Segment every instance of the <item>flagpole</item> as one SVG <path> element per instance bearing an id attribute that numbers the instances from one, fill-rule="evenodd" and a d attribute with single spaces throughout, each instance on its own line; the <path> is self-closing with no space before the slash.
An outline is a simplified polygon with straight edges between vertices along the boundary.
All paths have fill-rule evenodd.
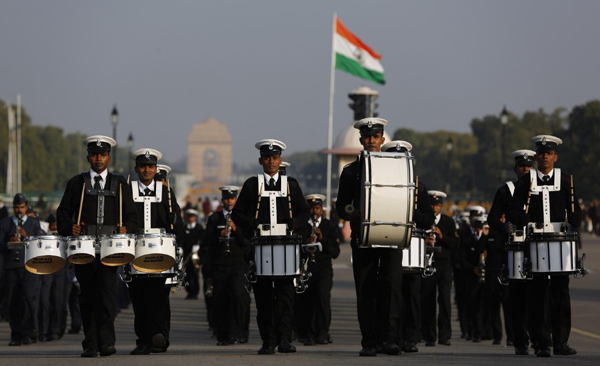
<path id="1" fill-rule="evenodd" d="M 331 190 L 332 168 L 332 156 L 331 152 L 332 148 L 333 120 L 334 91 L 335 83 L 335 50 L 334 46 L 335 38 L 337 14 L 334 12 L 333 19 L 331 54 L 330 85 L 329 115 L 328 128 L 328 144 L 327 165 L 326 206 L 328 210 L 331 210 Z M 331 218 L 331 212 L 332 211 L 328 211 L 328 217 Z"/>

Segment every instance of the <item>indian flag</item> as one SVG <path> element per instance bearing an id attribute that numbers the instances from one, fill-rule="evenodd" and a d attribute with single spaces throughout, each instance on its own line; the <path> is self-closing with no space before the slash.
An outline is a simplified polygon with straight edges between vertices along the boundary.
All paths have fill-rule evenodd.
<path id="1" fill-rule="evenodd" d="M 381 56 L 377 54 L 346 28 L 336 16 L 336 22 L 333 46 L 336 58 L 335 61 L 335 68 L 349 73 L 361 78 L 369 80 L 379 84 L 385 84 L 384 71 L 380 62 Z"/>

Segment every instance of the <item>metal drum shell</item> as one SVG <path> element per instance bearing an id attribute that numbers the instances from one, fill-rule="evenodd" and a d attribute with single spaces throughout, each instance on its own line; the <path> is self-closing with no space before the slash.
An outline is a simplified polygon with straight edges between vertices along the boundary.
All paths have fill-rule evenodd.
<path id="1" fill-rule="evenodd" d="M 100 245 L 100 259 L 103 264 L 109 266 L 116 266 L 128 264 L 135 258 L 135 254 L 136 234 L 114 234 L 110 235 L 102 235 L 97 238 Z"/>
<path id="2" fill-rule="evenodd" d="M 86 264 L 90 263 L 94 261 L 96 257 L 96 236 L 82 235 L 80 236 L 70 236 L 65 238 L 67 251 L 67 257 L 68 261 L 74 264 Z"/>
<path id="3" fill-rule="evenodd" d="M 533 233 L 528 236 L 529 248 L 529 257 L 531 264 L 531 271 L 534 273 L 572 274 L 577 272 L 577 233 L 571 233 L 560 232 L 556 233 Z"/>
<path id="4" fill-rule="evenodd" d="M 26 270 L 32 273 L 42 275 L 51 274 L 59 271 L 65 267 L 66 263 L 66 247 L 64 238 L 59 236 L 46 235 L 42 236 L 36 236 L 26 237 L 24 241 L 25 255 L 25 266 Z"/>
<path id="5" fill-rule="evenodd" d="M 141 234 L 136 237 L 135 254 L 135 258 L 132 263 L 133 268 L 140 272 L 149 273 L 157 273 L 166 271 L 175 265 L 176 253 L 176 242 L 174 234 L 166 233 L 154 233 L 150 234 Z"/>
<path id="6" fill-rule="evenodd" d="M 425 234 L 423 230 L 417 228 L 413 228 L 410 240 L 410 247 L 403 249 L 402 264 L 402 270 L 406 273 L 418 273 L 425 269 L 425 263 L 426 247 Z"/>
<path id="7" fill-rule="evenodd" d="M 255 253 L 256 276 L 280 277 L 293 277 L 301 275 L 301 260 L 300 256 L 302 241 L 301 236 L 292 235 L 290 236 L 257 236 L 252 239 Z"/>
<path id="8" fill-rule="evenodd" d="M 525 242 L 518 241 L 520 242 L 506 242 L 507 260 L 507 267 L 506 278 L 513 280 L 525 280 L 526 276 L 522 275 L 525 270 L 524 266 L 525 260 L 525 250 L 526 246 Z"/>

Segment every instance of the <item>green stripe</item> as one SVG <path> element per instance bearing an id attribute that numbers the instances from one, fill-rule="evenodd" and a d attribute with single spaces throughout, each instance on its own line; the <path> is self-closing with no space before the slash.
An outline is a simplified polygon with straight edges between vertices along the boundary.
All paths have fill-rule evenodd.
<path id="1" fill-rule="evenodd" d="M 338 53 L 336 53 L 336 69 L 342 70 L 358 77 L 372 81 L 378 84 L 384 85 L 385 83 L 384 74 L 382 73 L 366 69 L 362 66 L 356 61 Z"/>

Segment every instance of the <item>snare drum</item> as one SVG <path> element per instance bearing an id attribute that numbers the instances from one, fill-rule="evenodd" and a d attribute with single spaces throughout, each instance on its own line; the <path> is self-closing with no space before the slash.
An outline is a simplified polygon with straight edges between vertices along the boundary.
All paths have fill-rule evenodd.
<path id="1" fill-rule="evenodd" d="M 42 275 L 55 273 L 65 267 L 66 263 L 66 250 L 64 238 L 57 236 L 33 236 L 31 237 L 26 237 L 24 241 L 25 253 L 25 267 L 29 272 Z"/>
<path id="2" fill-rule="evenodd" d="M 92 262 L 95 260 L 96 252 L 96 236 L 71 236 L 66 238 L 67 252 L 68 261 L 74 264 L 87 264 Z"/>
<path id="3" fill-rule="evenodd" d="M 289 236 L 256 236 L 251 240 L 255 250 L 256 276 L 297 276 L 301 274 L 301 264 L 300 255 L 302 240 L 300 236 L 294 235 Z"/>
<path id="4" fill-rule="evenodd" d="M 576 232 L 568 232 L 565 223 L 552 223 L 548 224 L 530 224 L 528 240 L 529 240 L 531 268 L 532 272 L 537 273 L 573 273 L 577 272 L 577 243 L 578 237 Z"/>
<path id="5" fill-rule="evenodd" d="M 506 278 L 513 280 L 523 280 L 527 279 L 525 266 L 524 268 L 525 260 L 525 232 L 522 230 L 517 230 L 510 235 L 510 240 L 506 243 L 507 259 L 507 269 Z"/>
<path id="6" fill-rule="evenodd" d="M 425 232 L 421 229 L 413 228 L 409 248 L 403 249 L 402 266 L 403 272 L 415 273 L 425 269 L 425 259 L 426 251 Z"/>
<path id="7" fill-rule="evenodd" d="M 415 191 L 413 167 L 414 163 L 411 153 L 374 152 L 362 151 L 361 156 L 362 173 L 361 180 L 361 201 L 360 212 L 362 216 L 361 231 L 362 247 L 409 248 L 410 243 Z"/>
<path id="8" fill-rule="evenodd" d="M 129 263 L 135 258 L 135 250 L 136 236 L 133 234 L 114 234 L 112 235 L 105 235 L 99 236 L 101 262 L 105 265 L 110 266 L 117 266 Z"/>
<path id="9" fill-rule="evenodd" d="M 176 253 L 177 253 L 176 264 L 172 267 L 164 271 L 153 273 L 141 272 L 137 270 L 131 266 L 129 269 L 129 273 L 132 278 L 166 278 L 165 283 L 165 287 L 172 287 L 181 285 L 183 277 L 183 248 L 177 248 Z"/>
<path id="10" fill-rule="evenodd" d="M 174 234 L 162 233 L 153 233 L 151 234 L 145 234 L 137 236 L 135 247 L 135 258 L 131 265 L 138 271 L 148 273 L 156 273 L 166 271 L 175 265 L 176 251 L 176 242 Z"/>

